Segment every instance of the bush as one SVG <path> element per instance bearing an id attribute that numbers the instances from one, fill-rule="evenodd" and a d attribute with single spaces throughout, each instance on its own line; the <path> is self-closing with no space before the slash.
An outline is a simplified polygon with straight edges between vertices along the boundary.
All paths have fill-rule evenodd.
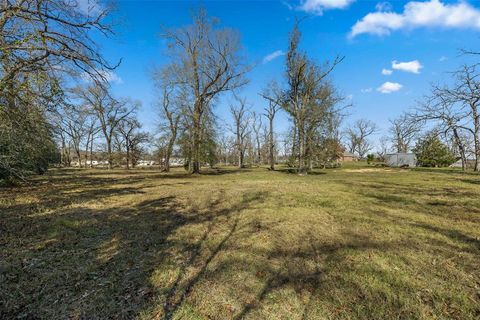
<path id="1" fill-rule="evenodd" d="M 450 165 L 456 161 L 456 157 L 442 141 L 438 137 L 435 133 L 430 133 L 423 138 L 418 141 L 413 151 L 416 155 L 418 165 L 426 167 L 445 167 Z"/>
<path id="2" fill-rule="evenodd" d="M 0 179 L 5 184 L 11 184 L 19 180 L 24 180 L 29 174 L 43 174 L 47 171 L 49 164 L 58 162 L 59 158 L 59 154 L 57 150 L 48 124 L 43 113 L 36 108 L 32 107 L 24 109 L 10 109 L 0 106 Z"/>
<path id="3" fill-rule="evenodd" d="M 367 163 L 370 164 L 374 162 L 375 158 L 376 157 L 372 154 L 368 154 L 367 157 Z"/>

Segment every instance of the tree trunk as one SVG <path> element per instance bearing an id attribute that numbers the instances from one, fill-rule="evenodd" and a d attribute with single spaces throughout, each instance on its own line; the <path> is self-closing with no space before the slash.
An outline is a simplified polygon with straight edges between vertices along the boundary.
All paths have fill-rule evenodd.
<path id="1" fill-rule="evenodd" d="M 193 138 L 192 153 L 191 174 L 200 174 L 200 149 L 201 139 L 200 135 L 201 127 L 201 113 L 199 109 L 201 108 L 200 103 L 201 102 L 197 102 L 197 106 L 195 108 L 195 112 L 193 122 Z"/>
<path id="2" fill-rule="evenodd" d="M 193 155 L 191 167 L 191 173 L 195 174 L 199 174 L 200 172 L 200 155 L 199 157 L 200 151 L 200 141 L 199 134 L 198 132 L 194 132 L 194 139 L 193 137 L 194 142 L 192 150 Z"/>
<path id="3" fill-rule="evenodd" d="M 126 141 L 126 169 L 129 170 L 130 168 L 130 149 L 129 144 L 130 144 L 127 138 Z"/>
<path id="4" fill-rule="evenodd" d="M 79 167 L 82 168 L 82 161 L 81 157 L 80 148 L 79 146 L 75 146 L 77 157 L 78 157 Z"/>
<path id="5" fill-rule="evenodd" d="M 467 162 L 466 157 L 465 149 L 462 143 L 457 130 L 456 128 L 453 128 L 453 132 L 455 141 L 459 149 L 460 154 L 461 158 L 462 166 L 462 171 L 465 171 L 466 169 Z"/>
<path id="6" fill-rule="evenodd" d="M 269 156 L 270 168 L 272 171 L 275 170 L 274 148 L 274 144 L 273 127 L 273 117 L 269 118 Z"/>
<path id="7" fill-rule="evenodd" d="M 298 173 L 303 173 L 304 165 L 304 152 L 305 148 L 304 139 L 304 133 L 302 129 L 299 125 L 298 132 Z"/>
<path id="8" fill-rule="evenodd" d="M 93 168 L 93 145 L 94 139 L 94 135 L 92 132 L 92 135 L 90 143 L 90 168 Z"/>
<path id="9" fill-rule="evenodd" d="M 238 166 L 240 169 L 244 167 L 243 161 L 244 159 L 244 155 L 243 150 L 240 149 L 239 152 L 239 159 L 238 163 L 239 162 Z"/>
<path id="10" fill-rule="evenodd" d="M 108 157 L 109 169 L 113 169 L 113 158 L 111 144 L 111 140 L 109 139 L 107 139 L 107 149 Z"/>
<path id="11" fill-rule="evenodd" d="M 88 159 L 88 155 L 89 147 L 91 136 L 91 132 L 89 132 L 87 138 L 87 140 L 85 148 L 85 157 L 84 155 L 85 161 L 85 168 L 87 168 Z M 91 166 L 91 162 L 90 160 L 90 164 Z"/>
<path id="12" fill-rule="evenodd" d="M 478 114 L 475 106 L 471 106 L 472 110 L 472 115 L 474 119 L 474 140 L 475 156 L 475 160 L 474 171 L 479 171 L 480 150 L 480 143 L 479 139 L 480 129 L 480 123 Z"/>

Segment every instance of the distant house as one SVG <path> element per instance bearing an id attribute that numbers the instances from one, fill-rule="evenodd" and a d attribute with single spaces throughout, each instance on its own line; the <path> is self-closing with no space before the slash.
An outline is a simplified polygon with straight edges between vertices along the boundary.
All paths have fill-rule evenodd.
<path id="1" fill-rule="evenodd" d="M 417 160 L 415 154 L 411 153 L 394 153 L 390 154 L 385 155 L 385 162 L 388 166 L 393 167 L 416 167 Z"/>
<path id="2" fill-rule="evenodd" d="M 358 161 L 358 156 L 357 156 L 352 153 L 345 151 L 342 156 L 340 160 L 342 161 L 340 162 L 347 162 Z"/>
<path id="3" fill-rule="evenodd" d="M 466 167 L 469 168 L 474 168 L 475 162 L 475 160 L 473 159 L 467 159 L 466 163 Z M 462 166 L 462 160 L 460 159 L 454 163 L 450 165 L 450 167 L 457 168 L 461 168 Z"/>

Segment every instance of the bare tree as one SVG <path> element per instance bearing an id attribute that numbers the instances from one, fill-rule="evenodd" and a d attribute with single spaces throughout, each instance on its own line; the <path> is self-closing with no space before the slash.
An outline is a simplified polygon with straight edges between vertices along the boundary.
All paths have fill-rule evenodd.
<path id="1" fill-rule="evenodd" d="M 348 146 L 351 153 L 356 153 L 360 158 L 364 158 L 365 156 L 373 147 L 368 139 L 370 136 L 378 131 L 376 124 L 369 120 L 363 119 L 359 119 L 349 127 L 346 131 L 346 137 Z"/>
<path id="2" fill-rule="evenodd" d="M 234 122 L 234 127 L 230 130 L 235 134 L 236 140 L 235 145 L 237 150 L 238 160 L 238 167 L 243 169 L 244 164 L 245 151 L 247 147 L 247 137 L 249 133 L 249 117 L 245 98 L 240 98 L 235 96 L 236 104 L 231 104 L 230 109 Z"/>
<path id="3" fill-rule="evenodd" d="M 162 36 L 169 42 L 169 47 L 172 51 L 172 61 L 170 67 L 175 71 L 171 73 L 177 76 L 175 83 L 184 87 L 192 98 L 192 104 L 189 109 L 189 115 L 191 124 L 192 154 L 192 173 L 200 173 L 200 165 L 203 123 L 213 102 L 221 93 L 235 89 L 247 83 L 243 76 L 248 71 L 248 67 L 242 65 L 241 49 L 238 34 L 230 29 L 218 28 L 213 20 L 208 18 L 204 10 L 200 10 L 193 18 L 193 25 L 171 30 L 166 30 Z"/>
<path id="4" fill-rule="evenodd" d="M 474 171 L 480 171 L 480 88 L 480 82 L 479 78 L 480 74 L 477 70 L 477 65 L 467 66 L 469 65 L 465 65 L 455 73 L 456 78 L 456 82 L 453 88 L 449 88 L 447 87 L 442 90 L 446 97 L 445 101 L 450 103 L 457 104 L 463 120 L 469 119 L 468 123 L 461 126 L 461 128 L 470 132 L 473 136 L 475 159 Z"/>
<path id="5" fill-rule="evenodd" d="M 120 123 L 139 107 L 140 103 L 125 99 L 119 100 L 113 99 L 105 88 L 98 85 L 94 85 L 83 88 L 76 88 L 75 92 L 81 100 L 93 110 L 99 122 L 101 130 L 105 139 L 107 149 L 109 168 L 113 168 L 113 162 L 112 141 Z"/>
<path id="6" fill-rule="evenodd" d="M 87 133 L 86 123 L 87 121 L 87 112 L 84 107 L 78 107 L 74 105 L 65 104 L 62 109 L 58 111 L 59 114 L 61 129 L 68 136 L 73 147 L 77 158 L 79 167 L 82 167 L 82 160 L 81 149 L 82 143 Z"/>
<path id="7" fill-rule="evenodd" d="M 87 165 L 88 161 L 88 156 L 89 154 L 90 168 L 93 168 L 93 147 L 95 139 L 95 137 L 100 131 L 101 130 L 97 120 L 94 113 L 89 111 L 89 115 L 86 126 L 86 137 L 87 135 L 85 146 L 85 165 Z"/>
<path id="8" fill-rule="evenodd" d="M 251 127 L 254 134 L 254 138 L 255 152 L 254 161 L 256 164 L 260 164 L 262 160 L 262 156 L 261 153 L 262 149 L 261 144 L 261 136 L 262 122 L 261 117 L 258 113 L 252 112 L 251 119 L 252 117 L 252 122 Z"/>
<path id="9" fill-rule="evenodd" d="M 163 171 L 168 172 L 170 171 L 170 160 L 178 134 L 180 122 L 181 119 L 185 114 L 189 102 L 187 97 L 187 93 L 178 88 L 172 84 L 173 77 L 168 68 L 158 71 L 154 77 L 157 89 L 160 91 L 160 115 L 161 119 L 160 124 L 160 130 L 165 136 L 165 141 L 163 163 Z"/>
<path id="10" fill-rule="evenodd" d="M 130 169 L 132 147 L 134 147 L 136 138 L 138 134 L 137 130 L 141 128 L 141 125 L 134 114 L 130 114 L 129 116 L 124 118 L 119 122 L 118 127 L 118 131 L 123 139 L 123 144 L 125 145 L 126 157 L 126 169 Z"/>
<path id="11" fill-rule="evenodd" d="M 265 113 L 264 114 L 267 118 L 269 123 L 268 140 L 269 162 L 270 166 L 270 170 L 275 170 L 275 147 L 274 126 L 274 122 L 275 116 L 277 112 L 280 108 L 281 99 L 279 96 L 279 91 L 277 85 L 272 81 L 268 86 L 260 95 L 268 101 L 268 107 L 264 108 Z"/>
<path id="12" fill-rule="evenodd" d="M 413 119 L 421 124 L 427 122 L 433 122 L 436 127 L 445 134 L 451 133 L 452 135 L 462 162 L 462 169 L 465 170 L 467 161 L 467 150 L 465 138 L 463 132 L 467 132 L 474 138 L 471 140 L 475 141 L 475 129 L 468 122 L 469 113 L 464 110 L 463 104 L 457 103 L 457 99 L 451 95 L 452 91 L 444 86 L 433 85 L 431 89 L 431 93 L 427 96 L 419 103 L 415 111 L 409 115 Z M 474 155 L 476 154 L 474 147 Z"/>
<path id="13" fill-rule="evenodd" d="M 386 136 L 384 136 L 379 139 L 379 145 L 377 151 L 377 155 L 380 161 L 384 162 L 386 160 L 386 156 L 388 152 L 389 148 L 389 144 L 390 138 Z"/>
<path id="14" fill-rule="evenodd" d="M 417 137 L 421 130 L 421 123 L 412 119 L 409 115 L 404 113 L 396 119 L 390 121 L 391 126 L 389 130 L 391 137 L 391 141 L 397 152 L 402 153 L 407 153 L 412 146 L 412 144 Z"/>

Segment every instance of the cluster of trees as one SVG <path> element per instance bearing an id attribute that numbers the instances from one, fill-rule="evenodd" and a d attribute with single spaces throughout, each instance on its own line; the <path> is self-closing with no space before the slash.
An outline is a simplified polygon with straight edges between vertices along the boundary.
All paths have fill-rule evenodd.
<path id="1" fill-rule="evenodd" d="M 154 77 L 159 93 L 163 123 L 159 151 L 164 163 L 164 170 L 169 170 L 169 159 L 175 151 L 183 157 L 190 173 L 198 173 L 202 163 L 213 164 L 220 160 L 228 162 L 232 159 L 241 168 L 246 165 L 246 159 L 253 164 L 268 163 L 273 170 L 279 147 L 274 132 L 274 120 L 278 110 L 283 110 L 289 117 L 293 125 L 285 142 L 290 164 L 302 172 L 307 172 L 317 165 L 321 165 L 339 158 L 343 152 L 339 130 L 344 100 L 328 77 L 343 58 L 338 56 L 332 61 L 318 65 L 298 48 L 301 36 L 297 22 L 290 35 L 289 48 L 286 57 L 285 87 L 281 87 L 272 82 L 260 93 L 267 105 L 262 115 L 250 111 L 246 99 L 238 94 L 238 90 L 248 82 L 245 76 L 250 67 L 245 65 L 237 32 L 230 29 L 221 28 L 202 11 L 195 16 L 193 25 L 178 29 L 165 31 L 164 36 L 169 42 L 171 57 L 169 64 L 156 71 Z M 214 112 L 214 107 L 221 94 L 229 91 L 234 96 L 230 109 L 234 124 L 228 126 L 231 136 L 220 135 Z"/>
<path id="2" fill-rule="evenodd" d="M 141 131 L 141 125 L 137 118 L 137 112 L 141 103 L 128 98 L 116 99 L 110 94 L 107 87 L 100 85 L 87 85 L 85 86 L 78 86 L 69 91 L 62 104 L 49 113 L 51 121 L 54 125 L 54 135 L 59 146 L 61 165 L 70 166 L 73 158 L 71 154 L 73 149 L 78 166 L 83 167 L 92 166 L 94 159 L 94 146 L 98 136 L 102 138 L 105 157 L 110 169 L 117 164 L 125 164 L 127 169 L 135 165 L 144 151 L 144 144 L 148 142 L 148 134 Z"/>
<path id="3" fill-rule="evenodd" d="M 107 37 L 113 34 L 111 26 L 107 23 L 111 7 L 93 1 L 86 7 L 83 2 L 74 0 L 17 0 L 0 2 L 0 181 L 12 182 L 32 173 L 43 174 L 51 163 L 60 163 L 70 167 L 73 158 L 81 166 L 91 165 L 95 146 L 103 151 L 110 167 L 119 162 L 126 162 L 127 167 L 134 165 L 139 158 L 148 135 L 140 131 L 141 125 L 135 116 L 140 104 L 127 98 L 113 98 L 108 81 L 109 75 L 118 66 L 109 64 L 100 53 L 99 48 L 94 38 Z M 104 143 L 97 143 L 100 136 Z"/>
<path id="4" fill-rule="evenodd" d="M 105 83 L 107 72 L 116 67 L 111 65 L 102 57 L 93 38 L 95 34 L 111 35 L 111 27 L 104 22 L 111 8 L 105 6 L 96 6 L 87 10 L 78 1 L 64 0 L 8 0 L 0 2 L 0 179 L 6 181 L 21 179 L 28 173 L 43 173 L 51 162 L 59 160 L 54 134 L 54 125 L 50 122 L 48 113 L 53 111 L 65 102 L 65 92 L 76 79 L 88 77 L 91 81 L 100 85 Z M 75 137 L 72 142 L 76 144 L 79 138 Z"/>

